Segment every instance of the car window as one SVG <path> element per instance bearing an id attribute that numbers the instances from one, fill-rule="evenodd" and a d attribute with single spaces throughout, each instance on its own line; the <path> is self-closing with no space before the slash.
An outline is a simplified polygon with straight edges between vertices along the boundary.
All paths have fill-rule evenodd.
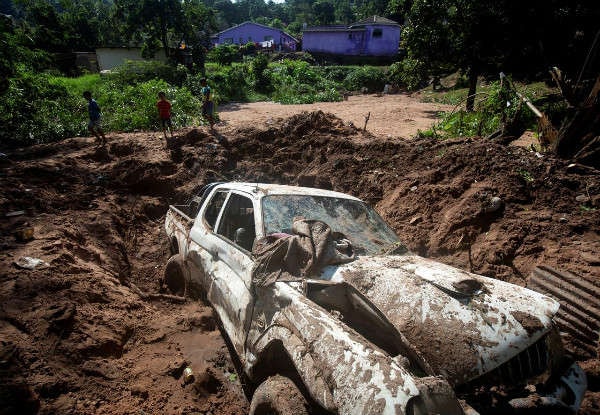
<path id="1" fill-rule="evenodd" d="M 374 255 L 393 252 L 402 253 L 407 250 L 395 234 L 373 209 L 361 201 L 349 199 L 321 196 L 299 195 L 270 195 L 262 198 L 262 208 L 264 224 L 264 231 L 266 235 L 281 232 L 291 234 L 294 218 L 315 219 L 327 223 L 333 231 L 343 233 L 352 243 L 355 251 L 360 255 Z"/>
<path id="2" fill-rule="evenodd" d="M 253 204 L 251 199 L 238 194 L 232 193 L 228 201 L 218 228 L 217 233 L 230 240 L 247 251 L 251 251 L 256 234 L 255 229 Z"/>
<path id="3" fill-rule="evenodd" d="M 227 191 L 217 191 L 212 197 L 205 211 L 204 216 L 205 221 L 209 225 L 212 230 L 214 227 L 220 211 L 224 204 L 228 193 Z"/>

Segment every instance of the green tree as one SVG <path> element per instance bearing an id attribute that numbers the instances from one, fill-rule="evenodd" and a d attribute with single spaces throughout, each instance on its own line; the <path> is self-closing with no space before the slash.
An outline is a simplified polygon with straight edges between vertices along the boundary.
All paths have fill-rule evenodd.
<path id="1" fill-rule="evenodd" d="M 469 91 L 466 106 L 469 111 L 473 110 L 477 79 L 480 74 L 496 63 L 502 61 L 509 45 L 505 41 L 507 21 L 503 13 L 506 3 L 502 0 L 415 0 L 412 5 L 406 26 L 403 32 L 404 44 L 408 51 L 409 57 L 423 61 L 433 76 L 452 68 L 459 68 L 467 74 L 469 81 Z"/>
<path id="2" fill-rule="evenodd" d="M 313 8 L 315 19 L 317 25 L 326 25 L 334 23 L 335 19 L 335 9 L 333 4 L 327 1 L 319 1 L 313 4 Z"/>
<path id="3" fill-rule="evenodd" d="M 215 14 L 213 10 L 206 7 L 201 0 L 183 0 L 182 4 L 183 14 L 183 21 L 181 27 L 182 34 L 185 41 L 192 51 L 192 58 L 197 70 L 204 73 L 204 65 L 206 57 L 206 53 L 211 46 L 210 39 L 210 33 L 215 32 L 217 27 L 216 24 Z"/>
<path id="4" fill-rule="evenodd" d="M 115 0 L 114 7 L 115 16 L 123 23 L 122 27 L 127 33 L 131 33 L 136 40 L 141 41 L 146 44 L 151 46 L 158 39 L 161 43 L 166 55 L 169 56 L 169 34 L 181 35 L 181 27 L 184 19 L 181 0 Z"/>

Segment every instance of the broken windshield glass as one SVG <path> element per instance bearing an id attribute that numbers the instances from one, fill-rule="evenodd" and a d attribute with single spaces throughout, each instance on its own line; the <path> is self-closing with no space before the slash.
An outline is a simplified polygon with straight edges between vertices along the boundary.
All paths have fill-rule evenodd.
<path id="1" fill-rule="evenodd" d="M 334 232 L 341 232 L 352 242 L 355 252 L 362 255 L 374 255 L 388 253 L 400 254 L 407 250 L 392 230 L 379 216 L 374 210 L 363 202 L 349 199 L 320 196 L 296 195 L 269 195 L 262 198 L 262 205 L 265 235 L 276 233 L 285 233 L 292 234 L 292 224 L 295 218 L 301 218 L 311 220 L 319 220 L 328 224 Z"/>

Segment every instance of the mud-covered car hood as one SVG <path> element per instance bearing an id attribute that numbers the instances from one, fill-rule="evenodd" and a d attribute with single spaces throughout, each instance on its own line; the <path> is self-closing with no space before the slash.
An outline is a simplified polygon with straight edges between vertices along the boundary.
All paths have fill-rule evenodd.
<path id="1" fill-rule="evenodd" d="M 345 281 L 351 284 L 370 300 L 415 347 L 419 351 L 436 373 L 441 374 L 455 385 L 466 382 L 494 369 L 534 343 L 550 330 L 553 317 L 560 305 L 549 297 L 515 285 L 477 275 L 414 255 L 381 257 L 362 257 L 351 263 L 340 266 L 331 266 L 324 269 L 321 278 L 333 281 Z"/>

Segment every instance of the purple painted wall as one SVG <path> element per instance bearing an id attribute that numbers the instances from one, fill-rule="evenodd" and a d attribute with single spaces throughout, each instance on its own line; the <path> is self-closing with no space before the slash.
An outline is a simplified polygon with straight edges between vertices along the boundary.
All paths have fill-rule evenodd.
<path id="1" fill-rule="evenodd" d="M 302 45 L 302 49 L 308 52 L 341 55 L 366 56 L 393 56 L 397 54 L 400 40 L 400 26 L 392 22 L 384 24 L 359 22 L 346 28 L 337 26 L 309 28 L 303 31 Z"/>
<path id="2" fill-rule="evenodd" d="M 297 40 L 282 30 L 251 22 L 245 22 L 241 24 L 225 30 L 213 36 L 211 39 L 213 46 L 228 44 L 233 44 L 242 45 L 251 42 L 259 43 L 272 40 L 276 50 L 296 51 Z"/>

